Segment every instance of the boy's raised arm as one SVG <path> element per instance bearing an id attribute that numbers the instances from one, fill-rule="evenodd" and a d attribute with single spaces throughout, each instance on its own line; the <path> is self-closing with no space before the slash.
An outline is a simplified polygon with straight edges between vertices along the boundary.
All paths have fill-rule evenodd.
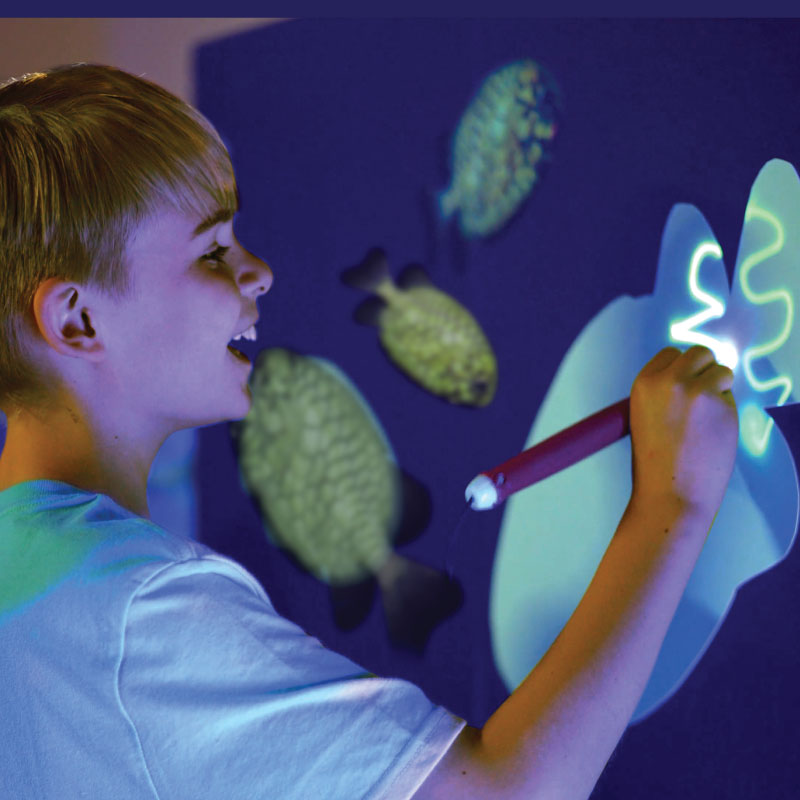
<path id="1" fill-rule="evenodd" d="M 633 450 L 633 489 L 628 506 L 589 587 L 565 627 L 538 664 L 480 730 L 467 727 L 415 795 L 415 800 L 446 798 L 525 798 L 529 800 L 580 800 L 588 798 L 638 704 L 667 631 L 723 497 L 734 465 L 738 433 L 738 418 L 731 390 L 732 372 L 716 363 L 709 349 L 696 346 L 683 353 L 672 347 L 661 351 L 640 371 L 631 391 L 631 431 Z"/>

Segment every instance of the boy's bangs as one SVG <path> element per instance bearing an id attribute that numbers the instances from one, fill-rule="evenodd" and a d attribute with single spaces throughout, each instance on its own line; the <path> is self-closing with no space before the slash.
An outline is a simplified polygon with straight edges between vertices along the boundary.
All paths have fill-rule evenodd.
<path id="1" fill-rule="evenodd" d="M 233 215 L 239 208 L 238 191 L 231 163 L 225 151 L 218 153 L 206 152 L 179 165 L 175 173 L 165 177 L 155 192 L 158 200 L 165 200 L 184 213 L 205 219 L 220 209 L 228 211 Z"/>

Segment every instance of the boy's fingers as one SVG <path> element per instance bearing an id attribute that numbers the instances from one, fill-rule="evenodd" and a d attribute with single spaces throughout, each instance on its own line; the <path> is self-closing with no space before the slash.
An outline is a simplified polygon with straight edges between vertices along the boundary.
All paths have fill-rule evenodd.
<path id="1" fill-rule="evenodd" d="M 714 353 L 707 347 L 700 345 L 694 345 L 683 352 L 675 346 L 666 347 L 659 351 L 641 370 L 641 374 L 645 375 L 652 374 L 671 368 L 682 377 L 692 377 L 697 376 L 710 366 L 716 363 Z"/>
<path id="2" fill-rule="evenodd" d="M 716 360 L 713 351 L 707 347 L 700 345 L 694 345 L 685 352 L 676 367 L 684 375 L 690 377 L 698 376 L 706 370 L 716 364 Z"/>
<path id="3" fill-rule="evenodd" d="M 704 390 L 711 391 L 717 393 L 728 392 L 732 388 L 734 381 L 734 372 L 728 367 L 715 362 L 708 366 L 698 375 L 696 380 Z"/>
<path id="4" fill-rule="evenodd" d="M 725 399 L 731 404 L 735 402 L 730 391 L 734 382 L 734 374 L 732 370 L 716 361 L 713 351 L 703 345 L 695 345 L 683 352 L 673 346 L 662 348 L 642 369 L 639 376 L 648 376 L 670 369 L 674 372 L 674 379 L 683 380 L 689 379 L 702 390 L 727 395 Z"/>
<path id="5" fill-rule="evenodd" d="M 640 375 L 645 376 L 659 372 L 671 365 L 675 360 L 681 356 L 681 352 L 678 348 L 670 346 L 661 350 L 652 357 L 644 366 L 640 371 Z"/>

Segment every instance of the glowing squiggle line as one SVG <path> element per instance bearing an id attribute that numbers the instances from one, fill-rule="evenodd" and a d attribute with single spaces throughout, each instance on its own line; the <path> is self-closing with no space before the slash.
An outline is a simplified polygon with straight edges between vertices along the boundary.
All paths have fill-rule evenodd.
<path id="1" fill-rule="evenodd" d="M 725 305 L 721 300 L 701 289 L 697 281 L 700 264 L 708 256 L 722 259 L 722 250 L 716 242 L 707 241 L 699 244 L 692 255 L 690 266 L 689 285 L 693 298 L 706 303 L 708 308 L 684 320 L 674 323 L 670 327 L 670 334 L 673 341 L 704 345 L 714 352 L 716 360 L 734 369 L 738 361 L 738 354 L 734 345 L 729 342 L 720 341 L 709 335 L 701 333 L 693 329 L 709 320 L 722 317 L 725 312 Z"/>
<path id="2" fill-rule="evenodd" d="M 740 285 L 743 293 L 747 300 L 754 304 L 762 304 L 783 299 L 787 307 L 786 321 L 782 331 L 774 340 L 759 346 L 747 348 L 743 356 L 743 364 L 748 381 L 756 391 L 765 392 L 782 385 L 784 389 L 777 404 L 782 406 L 792 391 L 792 382 L 790 376 L 780 375 L 768 381 L 759 381 L 752 372 L 751 364 L 753 360 L 764 357 L 778 349 L 786 342 L 792 329 L 793 319 L 793 304 L 791 294 L 783 289 L 758 294 L 750 289 L 746 282 L 748 274 L 753 267 L 780 252 L 784 246 L 785 238 L 783 227 L 775 216 L 751 202 L 746 210 L 745 223 L 753 218 L 760 219 L 772 225 L 777 233 L 776 241 L 749 256 L 741 265 L 740 274 Z M 751 451 L 760 456 L 765 450 L 774 420 L 765 414 L 766 418 L 761 439 L 753 438 Z M 751 433 L 754 427 L 751 420 Z"/>

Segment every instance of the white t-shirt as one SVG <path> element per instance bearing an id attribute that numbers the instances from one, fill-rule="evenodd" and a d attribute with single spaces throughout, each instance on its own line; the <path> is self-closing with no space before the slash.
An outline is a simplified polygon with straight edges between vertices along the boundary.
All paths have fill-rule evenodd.
<path id="1" fill-rule="evenodd" d="M 375 678 L 277 614 L 258 581 L 239 564 L 192 540 L 175 535 L 119 506 L 106 495 L 91 493 L 57 481 L 39 480 L 16 484 L 0 494 L 0 798 L 54 798 L 205 800 L 410 798 L 464 728 L 464 721 L 430 702 L 419 688 L 404 680 Z"/>

